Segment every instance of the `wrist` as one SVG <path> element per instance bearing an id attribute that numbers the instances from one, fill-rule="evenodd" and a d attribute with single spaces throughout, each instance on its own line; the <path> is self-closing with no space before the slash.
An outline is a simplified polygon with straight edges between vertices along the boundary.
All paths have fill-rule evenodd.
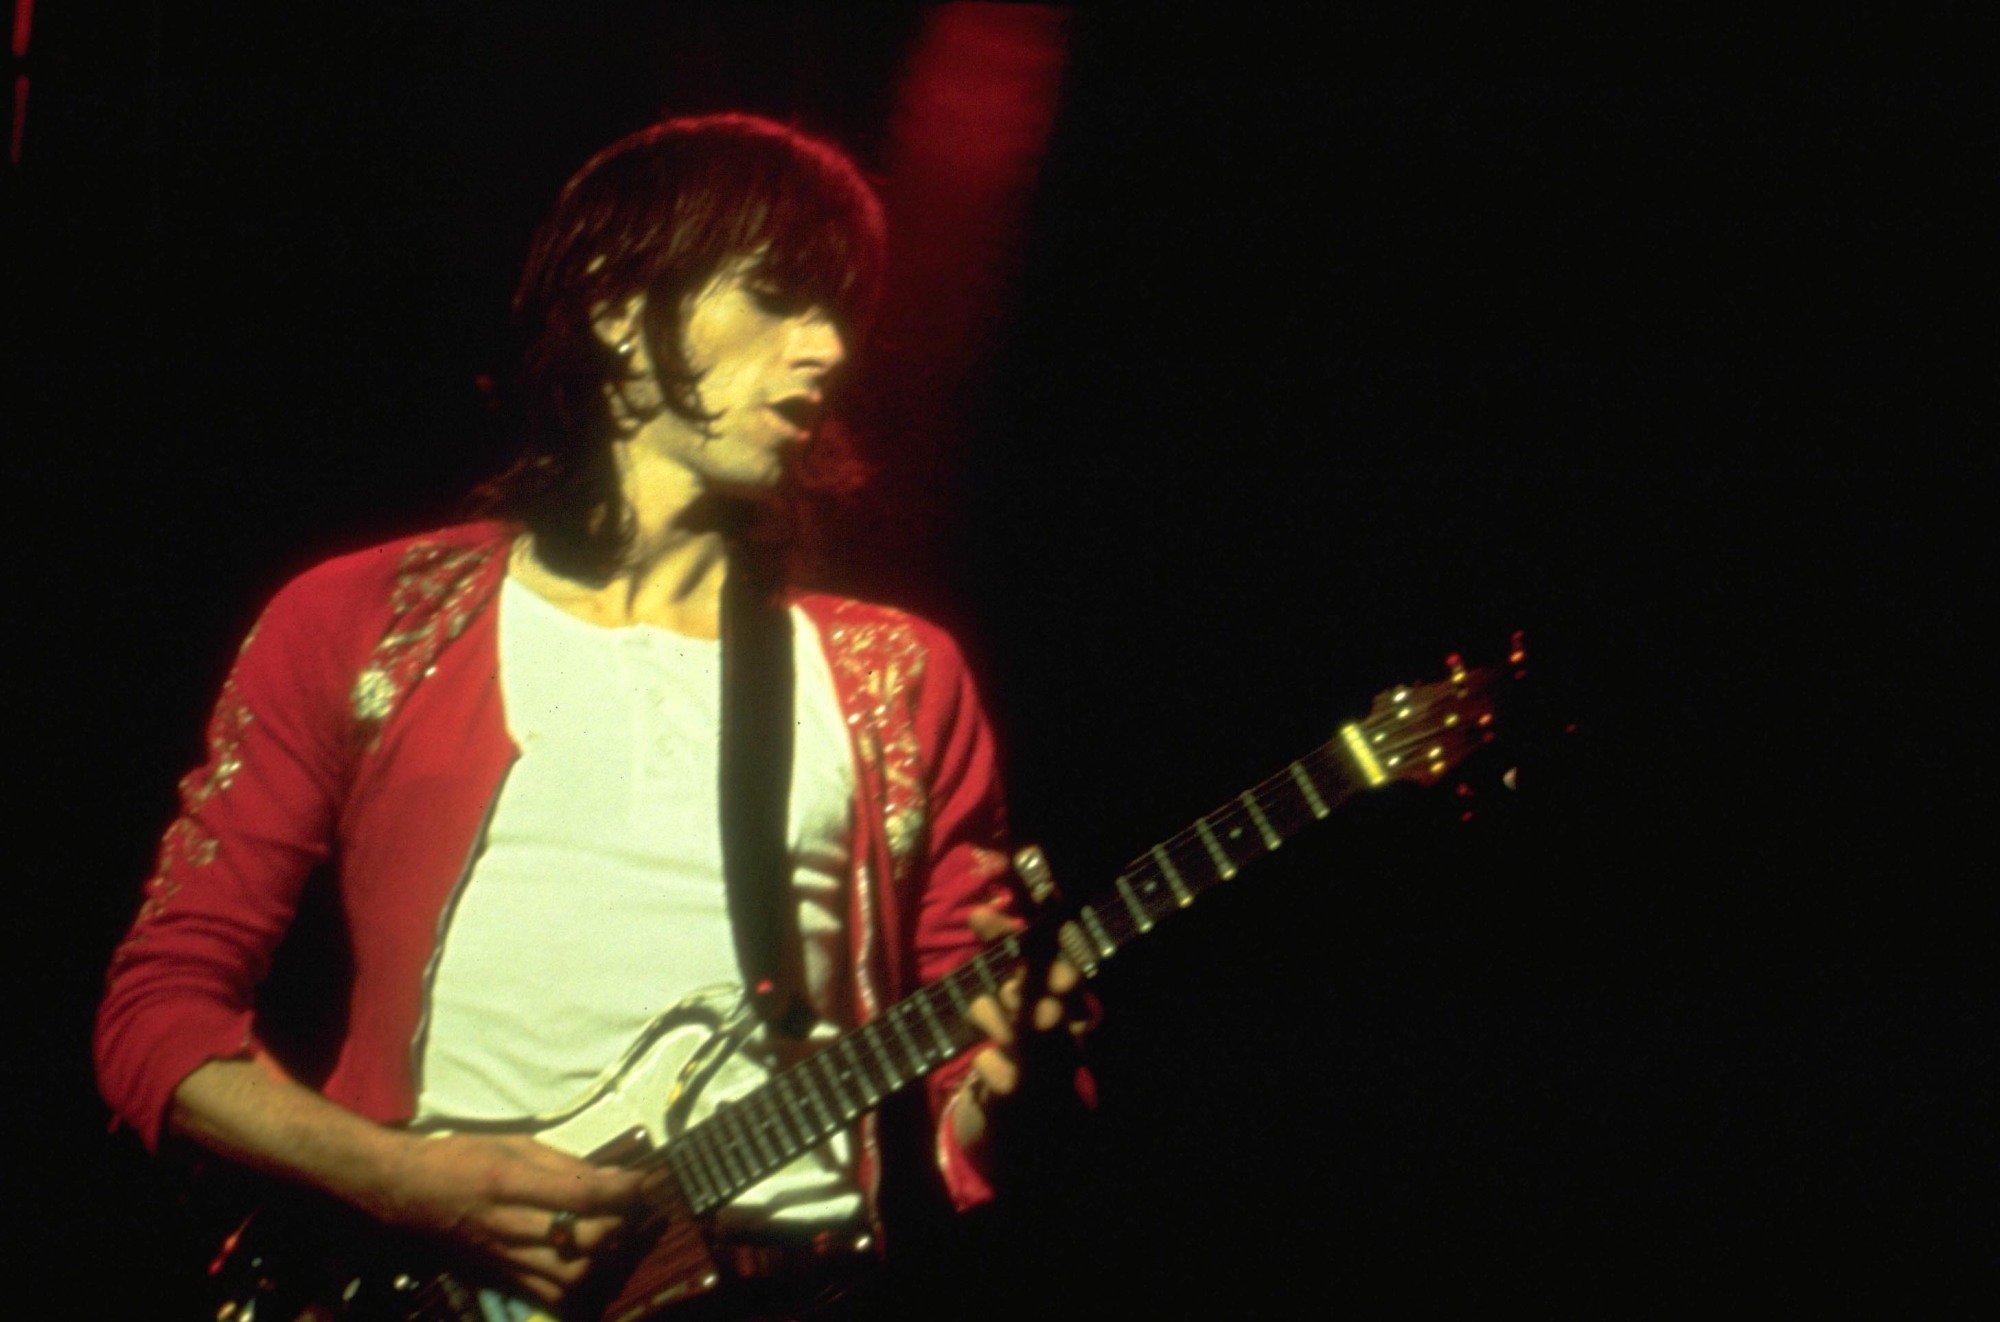
<path id="1" fill-rule="evenodd" d="M 353 1159 L 328 1186 L 328 1191 L 356 1206 L 375 1219 L 390 1224 L 407 1224 L 411 1207 L 412 1167 L 420 1145 L 427 1137 L 381 1126 L 370 1126 L 370 1132 L 358 1133 Z"/>

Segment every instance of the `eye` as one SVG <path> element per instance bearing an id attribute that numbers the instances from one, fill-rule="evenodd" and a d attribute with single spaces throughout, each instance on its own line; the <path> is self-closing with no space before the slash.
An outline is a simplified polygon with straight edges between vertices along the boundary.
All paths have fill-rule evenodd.
<path id="1" fill-rule="evenodd" d="M 768 315 L 786 317 L 797 315 L 808 310 L 811 305 L 808 300 L 795 294 L 786 292 L 777 286 L 766 282 L 756 282 L 746 286 L 746 291 L 756 307 Z"/>

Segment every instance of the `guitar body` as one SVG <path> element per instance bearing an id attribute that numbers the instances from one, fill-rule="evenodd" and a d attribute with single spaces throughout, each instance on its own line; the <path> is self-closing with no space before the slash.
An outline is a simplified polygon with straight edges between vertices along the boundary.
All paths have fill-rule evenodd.
<path id="1" fill-rule="evenodd" d="M 223 1286 L 217 1322 L 294 1322 L 488 1322 L 477 1297 L 483 1280 L 439 1253 L 385 1231 L 344 1208 L 309 1199 L 279 1199 L 261 1210 L 232 1237 L 212 1270 Z M 559 1312 L 564 1322 L 642 1322 L 720 1289 L 724 1282 L 701 1220 L 689 1212 L 664 1172 L 648 1188 L 649 1213 L 637 1228 L 632 1253 L 602 1262 Z"/>
<path id="2" fill-rule="evenodd" d="M 691 1213 L 670 1174 L 662 1172 L 649 1181 L 646 1202 L 652 1213 L 642 1227 L 639 1242 L 646 1244 L 636 1263 L 629 1267 L 614 1258 L 581 1291 L 582 1298 L 564 1312 L 570 1316 L 612 1322 L 640 1322 L 715 1290 L 722 1282 L 722 1275 L 710 1249 L 703 1224 Z M 597 1304 L 608 1293 L 609 1303 Z"/>
<path id="3" fill-rule="evenodd" d="M 575 1157 L 606 1165 L 641 1166 L 677 1135 L 767 1076 L 742 1054 L 758 1027 L 737 989 L 718 987 L 698 991 L 656 1018 L 623 1057 L 567 1108 L 521 1122 L 440 1122 L 420 1127 L 430 1133 L 524 1134 Z M 351 1322 L 483 1322 L 474 1277 L 431 1262 L 352 1214 L 317 1205 L 275 1208 L 252 1219 L 246 1243 L 227 1246 L 217 1272 L 238 1278 L 218 1316 L 341 1318 Z M 691 1209 L 671 1170 L 661 1164 L 649 1170 L 638 1216 L 628 1237 L 633 1251 L 604 1260 L 562 1311 L 566 1322 L 637 1322 L 717 1289 L 725 1277 L 709 1247 L 707 1219 Z M 273 1267 L 287 1279 L 283 1295 L 275 1288 Z"/>

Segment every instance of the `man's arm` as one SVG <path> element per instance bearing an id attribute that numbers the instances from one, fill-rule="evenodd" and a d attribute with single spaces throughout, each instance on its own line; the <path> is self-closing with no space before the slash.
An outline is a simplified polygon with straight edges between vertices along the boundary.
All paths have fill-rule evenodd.
<path id="1" fill-rule="evenodd" d="M 375 1124 L 336 1105 L 296 1082 L 261 1052 L 250 1059 L 208 1061 L 175 1089 L 168 1121 L 171 1131 L 247 1167 L 328 1192 L 390 1227 L 451 1240 L 485 1256 L 522 1289 L 544 1301 L 555 1302 L 588 1270 L 590 1254 L 617 1229 L 641 1182 L 634 1172 L 593 1166 L 523 1137 L 424 1136 Z M 558 1253 L 550 1233 L 558 1212 L 575 1213 L 575 1253 Z"/>
<path id="2" fill-rule="evenodd" d="M 558 1258 L 548 1235 L 556 1211 L 578 1213 L 578 1248 L 594 1247 L 616 1220 L 603 1215 L 629 1197 L 636 1177 L 592 1168 L 522 1138 L 423 1138 L 372 1123 L 294 1082 L 263 1049 L 254 1034 L 254 996 L 276 946 L 291 926 L 305 876 L 328 856 L 353 744 L 348 692 L 366 630 L 348 628 L 356 609 L 341 582 L 317 571 L 288 585 L 265 612 L 238 655 L 209 723 L 207 761 L 181 782 L 181 813 L 168 830 L 138 915 L 112 961 L 94 1043 L 100 1081 L 107 1099 L 151 1146 L 167 1131 L 255 1169 L 326 1191 L 390 1225 L 441 1234 L 485 1253 L 536 1297 L 552 1298 L 584 1265 Z"/>

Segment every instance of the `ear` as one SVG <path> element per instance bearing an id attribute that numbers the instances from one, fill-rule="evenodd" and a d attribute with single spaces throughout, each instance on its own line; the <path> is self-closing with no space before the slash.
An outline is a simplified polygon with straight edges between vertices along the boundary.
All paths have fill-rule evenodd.
<path id="1" fill-rule="evenodd" d="M 644 293 L 635 293 L 621 303 L 601 303 L 594 308 L 592 314 L 592 330 L 603 344 L 613 349 L 633 341 L 641 334 L 642 317 L 646 302 Z"/>

